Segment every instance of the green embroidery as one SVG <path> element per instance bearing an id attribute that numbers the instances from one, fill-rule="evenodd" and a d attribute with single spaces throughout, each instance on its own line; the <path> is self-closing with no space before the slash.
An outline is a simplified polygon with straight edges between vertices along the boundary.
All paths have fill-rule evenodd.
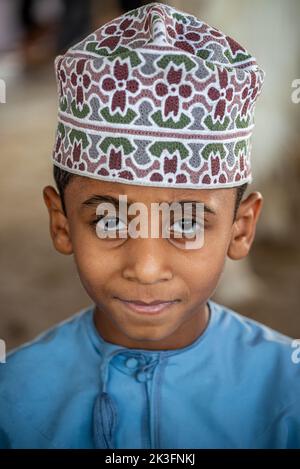
<path id="1" fill-rule="evenodd" d="M 174 18 L 180 22 L 180 21 L 185 24 L 187 23 L 187 18 L 179 13 L 174 13 L 172 14 L 173 18 Z"/>
<path id="2" fill-rule="evenodd" d="M 239 62 L 244 61 L 251 58 L 251 56 L 250 54 L 238 53 L 236 57 L 234 59 L 229 49 L 227 49 L 224 53 L 224 54 L 231 64 L 234 64 Z"/>
<path id="3" fill-rule="evenodd" d="M 197 51 L 196 55 L 201 58 L 205 60 L 208 58 L 211 53 L 212 52 L 205 49 L 201 49 Z"/>
<path id="4" fill-rule="evenodd" d="M 86 48 L 87 51 L 92 52 L 100 56 L 107 57 L 111 61 L 112 61 L 119 57 L 123 60 L 129 57 L 132 68 L 140 64 L 141 60 L 136 52 L 133 51 L 124 47 L 118 47 L 114 52 L 108 51 L 105 47 L 99 48 L 97 47 L 99 43 L 95 41 L 87 43 Z"/>
<path id="5" fill-rule="evenodd" d="M 190 118 L 184 114 L 182 113 L 180 117 L 179 121 L 174 121 L 170 116 L 167 120 L 163 120 L 162 112 L 161 111 L 157 111 L 151 115 L 151 117 L 155 123 L 164 128 L 168 128 L 181 129 L 186 127 L 190 122 Z"/>
<path id="6" fill-rule="evenodd" d="M 188 150 L 182 143 L 178 142 L 168 142 L 165 141 L 161 142 L 157 142 L 151 145 L 149 149 L 149 150 L 154 156 L 159 157 L 160 157 L 163 151 L 167 150 L 171 156 L 175 151 L 178 150 L 182 159 L 183 159 L 190 155 Z"/>
<path id="7" fill-rule="evenodd" d="M 65 135 L 66 135 L 65 126 L 60 122 L 58 125 L 58 133 L 59 133 L 61 138 L 64 139 Z"/>
<path id="8" fill-rule="evenodd" d="M 250 121 L 250 117 L 244 118 L 240 117 L 240 115 L 238 115 L 235 121 L 235 124 L 237 128 L 245 128 L 249 127 Z"/>
<path id="9" fill-rule="evenodd" d="M 82 148 L 84 149 L 88 146 L 89 142 L 89 141 L 86 134 L 83 132 L 78 130 L 72 129 L 69 135 L 70 141 L 73 145 L 75 139 L 78 142 L 82 141 Z"/>
<path id="10" fill-rule="evenodd" d="M 87 42 L 85 46 L 85 50 L 95 53 L 100 56 L 108 56 L 111 54 L 105 47 L 98 49 L 98 47 L 97 47 L 99 43 L 97 41 L 93 41 L 91 42 Z"/>
<path id="11" fill-rule="evenodd" d="M 79 106 L 76 105 L 76 101 L 74 100 L 72 100 L 71 107 L 72 112 L 74 116 L 80 118 L 84 118 L 88 115 L 90 110 L 89 106 L 85 103 L 83 105 L 81 111 L 79 107 Z"/>
<path id="12" fill-rule="evenodd" d="M 123 137 L 108 137 L 104 138 L 100 145 L 101 150 L 105 153 L 107 153 L 110 146 L 114 146 L 116 148 L 122 147 L 125 155 L 132 153 L 135 149 L 131 144 L 129 140 Z"/>
<path id="13" fill-rule="evenodd" d="M 161 22 L 161 16 L 157 13 L 156 13 L 152 16 L 153 24 L 158 21 Z"/>
<path id="14" fill-rule="evenodd" d="M 196 66 L 196 63 L 188 57 L 187 57 L 183 55 L 171 55 L 165 54 L 157 63 L 157 65 L 161 68 L 166 69 L 168 66 L 170 62 L 176 64 L 177 66 L 184 65 L 187 71 L 189 71 Z"/>
<path id="15" fill-rule="evenodd" d="M 223 123 L 222 123 L 218 120 L 214 122 L 213 121 L 211 116 L 209 114 L 204 120 L 205 125 L 211 130 L 218 131 L 226 130 L 229 124 L 230 120 L 228 116 L 226 116 Z"/>
<path id="16" fill-rule="evenodd" d="M 242 140 L 237 142 L 236 143 L 234 147 L 234 154 L 239 157 L 240 153 L 246 154 L 247 153 L 247 149 L 248 143 L 246 140 Z"/>
<path id="17" fill-rule="evenodd" d="M 211 70 L 211 71 L 215 71 L 216 65 L 211 62 L 205 62 L 205 66 Z"/>
<path id="18" fill-rule="evenodd" d="M 139 65 L 142 62 L 137 53 L 129 49 L 122 47 L 118 47 L 108 59 L 112 61 L 116 58 L 119 57 L 123 60 L 127 58 L 131 59 L 130 60 L 131 67 L 135 67 Z"/>
<path id="19" fill-rule="evenodd" d="M 60 99 L 60 104 L 59 102 L 60 108 L 60 109 L 63 113 L 64 112 L 67 110 L 67 99 L 68 98 L 64 97 Z"/>
<path id="20" fill-rule="evenodd" d="M 222 160 L 226 155 L 226 152 L 223 144 L 217 143 L 213 143 L 205 146 L 202 152 L 203 157 L 208 160 L 209 159 L 211 155 L 215 156 L 219 155 Z"/>
<path id="21" fill-rule="evenodd" d="M 125 124 L 131 123 L 134 119 L 136 117 L 137 113 L 131 109 L 128 110 L 124 116 L 122 116 L 119 112 L 112 114 L 109 112 L 109 108 L 107 107 L 100 111 L 101 114 L 107 122 L 112 123 L 127 123 Z"/>

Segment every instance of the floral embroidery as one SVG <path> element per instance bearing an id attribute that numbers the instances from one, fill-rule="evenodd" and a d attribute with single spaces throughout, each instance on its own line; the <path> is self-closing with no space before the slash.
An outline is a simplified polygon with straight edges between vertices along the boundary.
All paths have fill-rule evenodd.
<path id="1" fill-rule="evenodd" d="M 139 84 L 137 80 L 133 79 L 128 79 L 129 77 L 128 65 L 126 62 L 122 64 L 118 59 L 114 65 L 113 72 L 113 77 L 105 77 L 102 83 L 102 87 L 104 91 L 109 92 L 114 91 L 113 96 L 112 94 L 111 108 L 113 112 L 117 109 L 120 109 L 123 113 L 126 106 L 128 93 L 133 94 L 137 92 L 139 88 Z"/>
<path id="2" fill-rule="evenodd" d="M 163 82 L 157 83 L 155 89 L 156 92 L 159 97 L 166 97 L 164 105 L 164 114 L 166 117 L 171 113 L 176 116 L 177 116 L 179 112 L 180 102 L 181 101 L 190 97 L 192 93 L 192 89 L 190 85 L 186 83 L 181 83 L 182 75 L 182 69 L 177 69 L 177 71 L 173 65 L 167 74 L 167 84 Z"/>

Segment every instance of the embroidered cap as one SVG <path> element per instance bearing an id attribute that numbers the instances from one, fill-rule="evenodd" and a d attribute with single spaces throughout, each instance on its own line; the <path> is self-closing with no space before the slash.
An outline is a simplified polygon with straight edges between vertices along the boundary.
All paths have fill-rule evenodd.
<path id="1" fill-rule="evenodd" d="M 255 103 L 261 91 L 264 75 L 253 57 L 233 39 L 195 17 L 160 3 L 152 3 L 127 13 L 101 27 L 55 60 L 59 99 L 58 123 L 55 146 L 52 157 L 54 164 L 69 172 L 101 180 L 158 187 L 205 188 L 231 187 L 252 181 L 250 158 Z"/>

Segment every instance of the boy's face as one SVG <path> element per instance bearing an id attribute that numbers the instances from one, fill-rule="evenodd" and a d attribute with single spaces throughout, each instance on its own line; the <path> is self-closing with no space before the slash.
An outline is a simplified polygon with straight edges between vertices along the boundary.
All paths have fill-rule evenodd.
<path id="1" fill-rule="evenodd" d="M 263 200 L 259 193 L 252 193 L 240 206 L 234 223 L 233 218 L 237 188 L 200 190 L 145 187 L 100 181 L 84 177 L 74 176 L 65 190 L 66 217 L 63 212 L 59 196 L 53 187 L 47 186 L 44 190 L 44 198 L 49 211 L 51 224 L 51 234 L 55 246 L 58 251 L 65 254 L 73 254 L 83 286 L 96 305 L 95 320 L 96 326 L 105 340 L 131 348 L 156 349 L 173 349 L 183 347 L 193 342 L 206 327 L 208 316 L 207 300 L 212 296 L 222 272 L 227 255 L 233 259 L 239 259 L 247 255 L 254 237 L 256 224 Z M 150 209 L 151 202 L 200 201 L 209 209 L 204 214 L 204 245 L 198 249 L 182 249 L 180 245 L 162 237 L 100 239 L 96 232 L 96 209 L 100 201 L 92 203 L 95 196 L 106 196 L 118 199 L 120 194 L 126 195 L 129 202 L 142 202 Z M 158 300 L 174 302 L 158 313 L 149 314 L 133 311 L 127 302 L 136 300 L 148 303 Z"/>

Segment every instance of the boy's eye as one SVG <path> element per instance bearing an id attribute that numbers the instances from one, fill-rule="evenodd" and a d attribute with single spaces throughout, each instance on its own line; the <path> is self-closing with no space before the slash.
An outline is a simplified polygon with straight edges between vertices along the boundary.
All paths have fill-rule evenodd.
<path id="1" fill-rule="evenodd" d="M 182 236 L 187 235 L 190 237 L 193 234 L 197 235 L 195 234 L 204 227 L 194 218 L 192 219 L 185 218 L 181 218 L 183 219 L 178 220 L 171 225 L 170 232 L 175 232 Z"/>
<path id="2" fill-rule="evenodd" d="M 127 231 L 127 225 L 120 218 L 116 217 L 110 217 L 102 215 L 92 222 L 92 225 L 96 225 L 96 230 L 98 235 L 112 234 L 115 233 L 117 238 L 117 234 L 122 231 Z"/>

